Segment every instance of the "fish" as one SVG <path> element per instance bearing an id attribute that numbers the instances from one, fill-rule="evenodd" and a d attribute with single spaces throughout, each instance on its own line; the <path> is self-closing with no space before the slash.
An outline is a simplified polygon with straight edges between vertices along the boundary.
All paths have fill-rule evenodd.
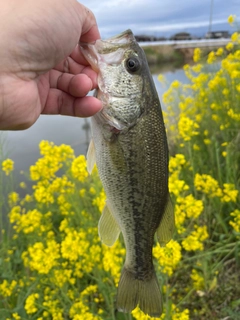
<path id="1" fill-rule="evenodd" d="M 152 251 L 155 239 L 155 234 L 161 246 L 165 246 L 172 238 L 175 224 L 173 207 L 170 198 L 168 184 L 168 163 L 169 159 L 167 137 L 160 102 L 147 61 L 144 51 L 137 42 L 130 28 L 118 35 L 105 40 L 100 39 L 92 43 L 80 43 L 80 50 L 93 69 L 98 73 L 98 88 L 94 95 L 102 101 L 103 108 L 91 118 L 92 139 L 87 154 L 87 168 L 90 174 L 96 163 L 107 200 L 98 224 L 98 231 L 101 241 L 108 246 L 112 246 L 117 240 L 121 232 L 126 248 L 126 255 L 118 286 L 116 300 L 116 307 L 118 311 L 129 313 L 138 306 L 144 313 L 156 318 L 162 314 L 163 308 L 162 295 L 156 274 L 154 269 Z"/>

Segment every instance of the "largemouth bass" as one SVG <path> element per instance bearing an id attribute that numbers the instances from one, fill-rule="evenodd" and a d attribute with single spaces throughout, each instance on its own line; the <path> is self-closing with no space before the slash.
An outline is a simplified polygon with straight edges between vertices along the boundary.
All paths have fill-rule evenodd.
<path id="1" fill-rule="evenodd" d="M 98 88 L 96 95 L 103 103 L 103 109 L 92 118 L 92 138 L 87 155 L 88 169 L 90 173 L 96 161 L 99 173 L 107 198 L 106 205 L 102 213 L 98 226 L 100 238 L 105 245 L 112 246 L 122 231 L 126 249 L 126 257 L 118 288 L 116 303 L 118 311 L 130 312 L 138 305 L 143 312 L 154 317 L 159 317 L 162 312 L 162 302 L 161 293 L 153 266 L 152 251 L 155 232 L 161 245 L 165 245 L 172 237 L 174 226 L 174 216 L 168 189 L 168 146 L 160 103 L 144 52 L 137 43 L 131 31 L 127 30 L 121 34 L 106 40 L 98 40 L 92 44 L 80 44 L 81 50 L 93 69 L 98 72 Z"/>

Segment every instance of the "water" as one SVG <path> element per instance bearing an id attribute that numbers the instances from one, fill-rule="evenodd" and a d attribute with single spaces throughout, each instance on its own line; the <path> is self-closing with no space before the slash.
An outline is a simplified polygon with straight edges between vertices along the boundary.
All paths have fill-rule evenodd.
<path id="1" fill-rule="evenodd" d="M 64 116 L 50 116 L 42 115 L 32 127 L 23 131 L 9 131 L 3 134 L 4 142 L 4 154 L 15 161 L 15 173 L 18 181 L 20 171 L 24 171 L 27 172 L 30 165 L 34 164 L 39 157 L 39 150 L 38 146 L 41 140 L 46 140 L 54 142 L 56 145 L 65 144 L 71 145 L 77 155 L 82 154 L 86 154 L 87 148 L 91 134 L 90 131 L 90 120 L 88 119 L 76 118 Z M 185 82 L 186 78 L 182 69 L 165 69 L 158 70 L 154 69 L 153 77 L 161 102 L 162 100 L 162 96 L 166 89 L 157 79 L 158 74 L 163 73 L 169 83 L 175 80 Z"/>

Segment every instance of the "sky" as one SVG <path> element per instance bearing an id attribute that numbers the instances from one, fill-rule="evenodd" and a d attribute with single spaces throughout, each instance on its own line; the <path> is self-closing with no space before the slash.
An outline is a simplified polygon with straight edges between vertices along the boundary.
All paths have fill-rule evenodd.
<path id="1" fill-rule="evenodd" d="M 212 2 L 212 31 L 221 31 L 226 30 L 231 33 L 237 31 L 226 22 L 229 15 L 236 15 L 239 19 L 239 29 L 240 27 L 240 0 L 81 0 L 80 2 L 93 11 L 97 20 L 102 38 L 110 37 L 122 32 L 127 29 L 131 28 L 135 35 L 140 35 L 145 34 L 159 37 L 163 36 L 168 38 L 178 32 L 188 32 L 194 36 L 205 36 L 209 29 L 211 6 Z"/>

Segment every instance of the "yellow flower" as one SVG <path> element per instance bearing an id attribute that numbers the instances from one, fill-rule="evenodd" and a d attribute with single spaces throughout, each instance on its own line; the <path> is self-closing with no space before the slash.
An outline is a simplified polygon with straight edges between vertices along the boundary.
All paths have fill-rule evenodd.
<path id="1" fill-rule="evenodd" d="M 203 202 L 204 201 L 195 199 L 192 194 L 191 194 L 183 198 L 179 198 L 177 199 L 177 203 L 180 203 L 182 208 L 186 214 L 187 217 L 197 219 L 201 213 L 202 213 L 204 208 Z"/>
<path id="2" fill-rule="evenodd" d="M 104 190 L 103 190 L 98 194 L 100 195 L 95 198 L 94 199 L 92 204 L 97 207 L 98 207 L 99 211 L 102 212 L 106 202 L 106 196 Z"/>
<path id="3" fill-rule="evenodd" d="M 20 182 L 19 186 L 21 187 L 19 188 L 25 189 L 27 187 L 25 182 Z"/>
<path id="4" fill-rule="evenodd" d="M 193 282 L 193 285 L 196 290 L 202 290 L 204 287 L 204 279 L 202 275 L 195 269 L 192 269 L 191 276 L 190 276 Z"/>
<path id="5" fill-rule="evenodd" d="M 176 89 L 180 87 L 180 82 L 177 80 L 176 80 L 171 83 L 171 87 Z"/>
<path id="6" fill-rule="evenodd" d="M 8 202 L 10 207 L 14 206 L 15 205 L 16 205 L 19 200 L 19 194 L 15 192 L 12 192 L 8 194 Z"/>
<path id="7" fill-rule="evenodd" d="M 219 185 L 217 180 L 216 180 L 212 177 L 210 175 L 204 174 L 201 175 L 197 173 L 195 176 L 194 181 L 194 183 L 196 190 L 200 191 L 208 195 L 210 198 L 215 197 L 222 197 L 222 191 Z"/>
<path id="8" fill-rule="evenodd" d="M 10 297 L 12 295 L 15 288 L 17 284 L 17 281 L 13 280 L 12 279 L 11 283 L 9 282 L 5 279 L 0 285 L 0 295 L 2 295 L 4 297 Z"/>
<path id="9" fill-rule="evenodd" d="M 54 276 L 51 280 L 53 284 L 60 288 L 62 288 L 63 287 L 65 283 L 70 283 L 68 284 L 74 285 L 76 281 L 77 280 L 73 277 L 72 276 L 73 270 L 66 269 L 64 265 L 63 268 L 64 269 L 54 270 Z"/>
<path id="10" fill-rule="evenodd" d="M 239 193 L 237 189 L 236 191 L 234 184 L 228 184 L 226 183 L 222 186 L 224 186 L 223 193 L 223 195 L 221 199 L 222 202 L 236 202 L 237 200 L 238 193 Z"/>
<path id="11" fill-rule="evenodd" d="M 203 140 L 204 144 L 208 145 L 211 144 L 211 140 L 209 139 L 205 139 Z"/>
<path id="12" fill-rule="evenodd" d="M 222 48 L 218 48 L 216 52 L 216 56 L 222 56 L 224 52 L 223 48 L 221 47 Z"/>
<path id="13" fill-rule="evenodd" d="M 208 64 L 212 64 L 216 59 L 215 53 L 213 51 L 209 53 L 208 56 L 207 62 Z"/>
<path id="14" fill-rule="evenodd" d="M 2 164 L 2 169 L 5 173 L 8 176 L 10 173 L 11 172 L 14 170 L 14 164 L 13 160 L 9 159 L 7 159 L 3 161 Z"/>
<path id="15" fill-rule="evenodd" d="M 122 248 L 120 242 L 118 241 L 111 247 L 104 246 L 104 250 L 103 265 L 103 269 L 111 274 L 116 284 L 119 282 L 121 271 L 124 256 L 126 251 L 125 248 Z"/>
<path id="16" fill-rule="evenodd" d="M 42 242 L 37 242 L 33 244 L 34 245 L 28 247 L 27 251 L 22 252 L 22 257 L 24 264 L 26 267 L 30 267 L 31 270 L 35 270 L 40 274 L 48 274 L 49 272 L 53 267 L 58 265 L 58 260 L 60 257 L 59 248 L 59 244 L 54 240 L 48 240 L 45 247 Z"/>
<path id="17" fill-rule="evenodd" d="M 234 46 L 232 42 L 230 42 L 226 45 L 226 49 L 229 51 L 231 51 L 232 50 Z"/>
<path id="18" fill-rule="evenodd" d="M 153 249 L 153 255 L 157 260 L 159 263 L 158 265 L 162 268 L 163 272 L 168 274 L 170 276 L 172 275 L 174 270 L 177 266 L 182 257 L 181 252 L 181 247 L 179 243 L 173 240 L 171 240 L 165 247 L 161 247 L 158 243 Z"/>
<path id="19" fill-rule="evenodd" d="M 171 173 L 175 171 L 176 169 L 178 170 L 182 169 L 180 168 L 186 164 L 186 160 L 184 155 L 182 154 L 177 154 L 173 157 L 170 157 L 169 164 L 169 170 Z"/>
<path id="20" fill-rule="evenodd" d="M 238 32 L 234 32 L 231 37 L 232 42 L 237 42 L 239 37 L 239 33 Z"/>
<path id="21" fill-rule="evenodd" d="M 89 247 L 89 243 L 86 239 L 86 234 L 84 231 L 78 232 L 75 230 L 69 230 L 68 228 L 66 235 L 61 244 L 61 251 L 62 255 L 65 259 L 69 259 L 71 261 L 77 261 L 80 257 L 85 255 L 88 251 Z"/>
<path id="22" fill-rule="evenodd" d="M 232 219 L 229 223 L 237 233 L 240 233 L 240 210 L 238 209 L 234 210 L 234 211 L 230 213 L 230 217 L 231 216 L 234 218 L 232 222 Z M 240 239 L 240 236 L 239 237 Z"/>
<path id="23" fill-rule="evenodd" d="M 188 117 L 184 115 L 181 115 L 178 125 L 179 134 L 183 139 L 185 141 L 189 141 L 192 139 L 190 138 L 197 135 L 200 133 L 196 130 L 199 128 L 199 125 L 191 119 Z"/>
<path id="24" fill-rule="evenodd" d="M 49 185 L 47 186 L 39 182 L 38 184 L 34 186 L 35 191 L 34 192 L 34 196 L 37 202 L 47 204 L 54 203 L 54 197 L 51 191 L 52 191 Z"/>
<path id="25" fill-rule="evenodd" d="M 162 82 L 160 83 L 165 83 L 165 81 L 166 81 L 164 76 L 161 74 L 159 74 L 158 77 L 158 81 Z"/>
<path id="26" fill-rule="evenodd" d="M 86 193 L 86 189 L 82 188 L 83 189 L 80 189 L 79 193 L 80 197 L 84 198 L 84 197 Z"/>
<path id="27" fill-rule="evenodd" d="M 12 315 L 13 319 L 17 320 L 21 320 L 21 318 L 18 313 L 13 313 Z"/>
<path id="28" fill-rule="evenodd" d="M 240 94 L 240 84 L 239 84 L 237 86 L 236 84 L 236 89 Z"/>
<path id="29" fill-rule="evenodd" d="M 193 145 L 193 150 L 198 151 L 200 150 L 200 147 L 196 144 Z"/>
<path id="30" fill-rule="evenodd" d="M 76 320 L 101 320 L 102 318 L 90 312 L 90 309 L 88 305 L 88 299 L 93 296 L 99 295 L 100 298 L 98 300 L 99 302 L 102 301 L 102 297 L 97 293 L 98 289 L 96 285 L 90 285 L 80 293 L 80 298 L 76 299 L 72 305 L 69 312 L 71 319 Z"/>
<path id="31" fill-rule="evenodd" d="M 84 156 L 82 155 L 80 155 L 80 156 L 74 159 L 72 163 L 71 170 L 73 177 L 77 179 L 81 182 L 84 182 L 88 176 L 86 160 Z"/>
<path id="32" fill-rule="evenodd" d="M 94 195 L 95 193 L 96 195 L 96 191 L 94 187 L 92 185 L 89 190 L 90 194 Z"/>
<path id="33" fill-rule="evenodd" d="M 231 15 L 227 18 L 229 19 L 227 20 L 230 25 L 234 23 L 233 22 L 235 21 L 236 16 L 235 15 Z"/>
<path id="34" fill-rule="evenodd" d="M 167 311 L 170 312 L 171 318 L 171 320 L 190 320 L 189 314 L 189 310 L 188 309 L 184 309 L 183 311 L 180 311 L 179 307 L 178 309 L 175 304 L 171 303 L 170 310 Z M 154 316 L 154 318 L 147 315 L 142 312 L 139 307 L 136 307 L 132 312 L 132 314 L 136 320 L 151 320 L 157 319 Z M 158 320 L 162 320 L 169 319 L 166 315 L 166 312 L 165 309 L 161 316 L 157 318 Z"/>
<path id="35" fill-rule="evenodd" d="M 188 251 L 194 251 L 198 250 L 202 251 L 203 249 L 203 244 L 202 242 L 207 239 L 209 235 L 208 236 L 207 227 L 205 226 L 199 227 L 196 225 L 194 226 L 195 230 L 182 241 L 182 245 L 185 250 Z"/>
<path id="36" fill-rule="evenodd" d="M 62 320 L 66 319 L 63 316 L 63 309 L 57 305 L 61 304 L 60 303 L 60 301 L 52 298 L 47 295 L 44 300 L 43 305 L 48 311 L 49 312 L 45 311 L 44 310 L 43 315 L 45 318 L 49 318 L 49 315 L 51 315 L 51 320 Z"/>
<path id="37" fill-rule="evenodd" d="M 201 49 L 197 48 L 194 50 L 193 60 L 194 62 L 198 62 L 201 58 Z"/>
<path id="38" fill-rule="evenodd" d="M 38 298 L 39 298 L 39 294 L 38 293 L 34 293 L 30 295 L 29 295 L 26 300 L 25 302 L 25 306 L 24 307 L 26 311 L 27 314 L 32 314 L 36 312 L 37 312 L 38 309 L 37 308 L 35 303 Z"/>

